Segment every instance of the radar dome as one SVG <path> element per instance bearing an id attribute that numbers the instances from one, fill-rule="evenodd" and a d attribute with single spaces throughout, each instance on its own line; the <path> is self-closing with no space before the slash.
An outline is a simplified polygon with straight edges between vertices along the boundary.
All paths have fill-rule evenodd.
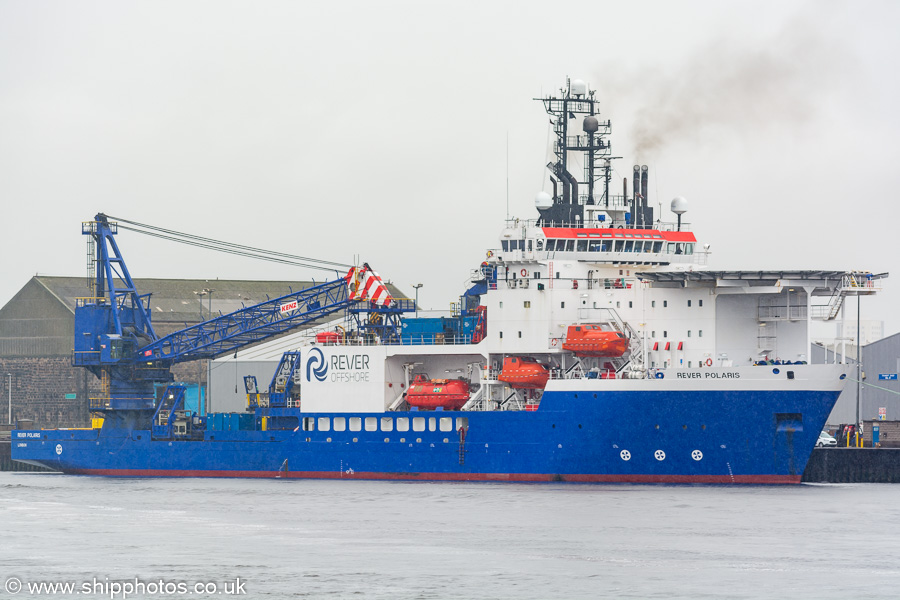
<path id="1" fill-rule="evenodd" d="M 671 211 L 678 215 L 684 214 L 688 209 L 688 201 L 683 197 L 679 196 L 674 198 L 671 202 Z"/>
<path id="2" fill-rule="evenodd" d="M 585 96 L 587 92 L 587 87 L 585 82 L 581 80 L 578 79 L 571 81 L 570 88 L 572 94 L 576 96 Z"/>
<path id="3" fill-rule="evenodd" d="M 535 199 L 535 204 L 536 208 L 540 210 L 544 210 L 553 207 L 553 198 L 547 192 L 541 191 L 536 194 Z"/>
<path id="4" fill-rule="evenodd" d="M 593 133 L 598 131 L 599 127 L 599 123 L 597 118 L 593 116 L 586 116 L 583 121 L 583 131 L 589 133 Z"/>

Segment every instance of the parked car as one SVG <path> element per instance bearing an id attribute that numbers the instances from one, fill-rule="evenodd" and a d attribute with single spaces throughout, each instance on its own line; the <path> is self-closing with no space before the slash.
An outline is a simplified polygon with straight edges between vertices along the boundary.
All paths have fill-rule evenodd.
<path id="1" fill-rule="evenodd" d="M 835 446 L 837 445 L 837 440 L 826 431 L 822 431 L 819 435 L 818 439 L 816 443 L 816 447 Z"/>

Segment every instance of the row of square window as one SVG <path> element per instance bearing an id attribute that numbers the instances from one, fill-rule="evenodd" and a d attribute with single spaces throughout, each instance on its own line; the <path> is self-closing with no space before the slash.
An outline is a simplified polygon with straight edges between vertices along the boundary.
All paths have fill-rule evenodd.
<path id="1" fill-rule="evenodd" d="M 523 303 L 524 308 L 531 308 L 531 301 L 525 300 Z M 703 307 L 703 300 L 699 298 L 698 303 L 698 307 Z M 651 309 L 656 307 L 656 300 L 651 301 Z M 663 307 L 668 307 L 668 301 L 663 299 Z M 633 301 L 628 301 L 628 308 L 633 308 Z M 687 300 L 687 306 L 690 307 L 692 306 L 692 300 Z M 621 302 L 617 300 L 616 305 L 617 308 L 621 308 Z M 560 308 L 565 308 L 565 303 L 564 301 L 560 303 Z M 499 308 L 503 309 L 503 303 L 501 300 L 499 303 Z"/>
<path id="2" fill-rule="evenodd" d="M 457 431 L 461 428 L 468 429 L 468 417 L 456 417 L 456 429 L 453 428 L 453 417 L 415 417 L 411 418 L 403 417 L 364 417 L 303 417 L 302 422 L 302 430 L 307 431 L 343 431 L 347 430 L 352 431 L 381 431 L 385 432 L 396 431 L 409 431 L 412 424 L 412 431 L 432 431 Z"/>
<path id="3" fill-rule="evenodd" d="M 651 339 L 656 338 L 656 332 L 654 329 L 651 333 Z M 687 336 L 688 338 L 692 337 L 692 330 L 687 330 Z M 662 333 L 662 338 L 667 338 L 667 332 L 665 329 Z M 703 331 L 698 329 L 698 337 L 703 337 Z M 522 332 L 518 330 L 518 338 L 522 338 Z M 504 332 L 500 331 L 499 336 L 502 340 L 503 336 L 503 333 Z"/>
<path id="4" fill-rule="evenodd" d="M 652 330 L 650 338 L 652 339 L 656 338 L 656 330 Z M 688 338 L 692 337 L 692 330 L 687 330 L 687 336 Z M 665 329 L 662 333 L 662 338 L 667 338 L 667 332 Z M 698 337 L 703 337 L 703 331 L 698 329 Z"/>

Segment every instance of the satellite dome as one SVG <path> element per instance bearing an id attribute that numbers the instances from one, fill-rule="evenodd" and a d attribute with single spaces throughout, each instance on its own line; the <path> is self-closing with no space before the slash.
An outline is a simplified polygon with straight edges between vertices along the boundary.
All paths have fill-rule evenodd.
<path id="1" fill-rule="evenodd" d="M 678 215 L 684 214 L 688 209 L 688 201 L 683 197 L 679 196 L 674 198 L 671 202 L 671 211 Z"/>
<path id="2" fill-rule="evenodd" d="M 541 191 L 536 194 L 535 199 L 535 204 L 536 208 L 540 210 L 544 210 L 553 207 L 553 198 L 547 192 Z"/>
<path id="3" fill-rule="evenodd" d="M 599 127 L 599 123 L 597 118 L 593 116 L 586 116 L 583 121 L 583 131 L 589 133 L 593 133 L 598 131 Z"/>
<path id="4" fill-rule="evenodd" d="M 576 78 L 575 80 L 571 81 L 570 88 L 571 94 L 577 96 L 585 96 L 587 92 L 587 86 L 585 82 Z"/>

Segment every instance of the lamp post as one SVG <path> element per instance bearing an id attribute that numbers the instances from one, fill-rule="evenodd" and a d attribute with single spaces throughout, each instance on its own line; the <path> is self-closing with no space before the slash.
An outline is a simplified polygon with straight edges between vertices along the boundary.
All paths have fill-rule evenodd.
<path id="1" fill-rule="evenodd" d="M 415 315 L 417 318 L 418 314 L 418 295 L 419 289 L 425 284 L 419 283 L 417 284 L 413 284 L 412 287 L 415 288 L 416 292 L 415 301 Z"/>
<path id="2" fill-rule="evenodd" d="M 198 366 L 198 413 L 203 415 L 208 413 L 211 399 L 209 391 L 209 384 L 210 368 L 211 364 L 208 358 L 207 361 L 207 390 L 205 406 L 205 411 L 201 405 L 201 378 Z M 208 320 L 212 319 L 211 310 L 211 306 L 212 294 L 217 290 L 210 288 L 204 288 L 200 291 L 194 291 L 194 294 L 197 295 L 201 305 L 201 321 L 202 319 L 202 300 L 204 296 L 208 297 Z"/>

